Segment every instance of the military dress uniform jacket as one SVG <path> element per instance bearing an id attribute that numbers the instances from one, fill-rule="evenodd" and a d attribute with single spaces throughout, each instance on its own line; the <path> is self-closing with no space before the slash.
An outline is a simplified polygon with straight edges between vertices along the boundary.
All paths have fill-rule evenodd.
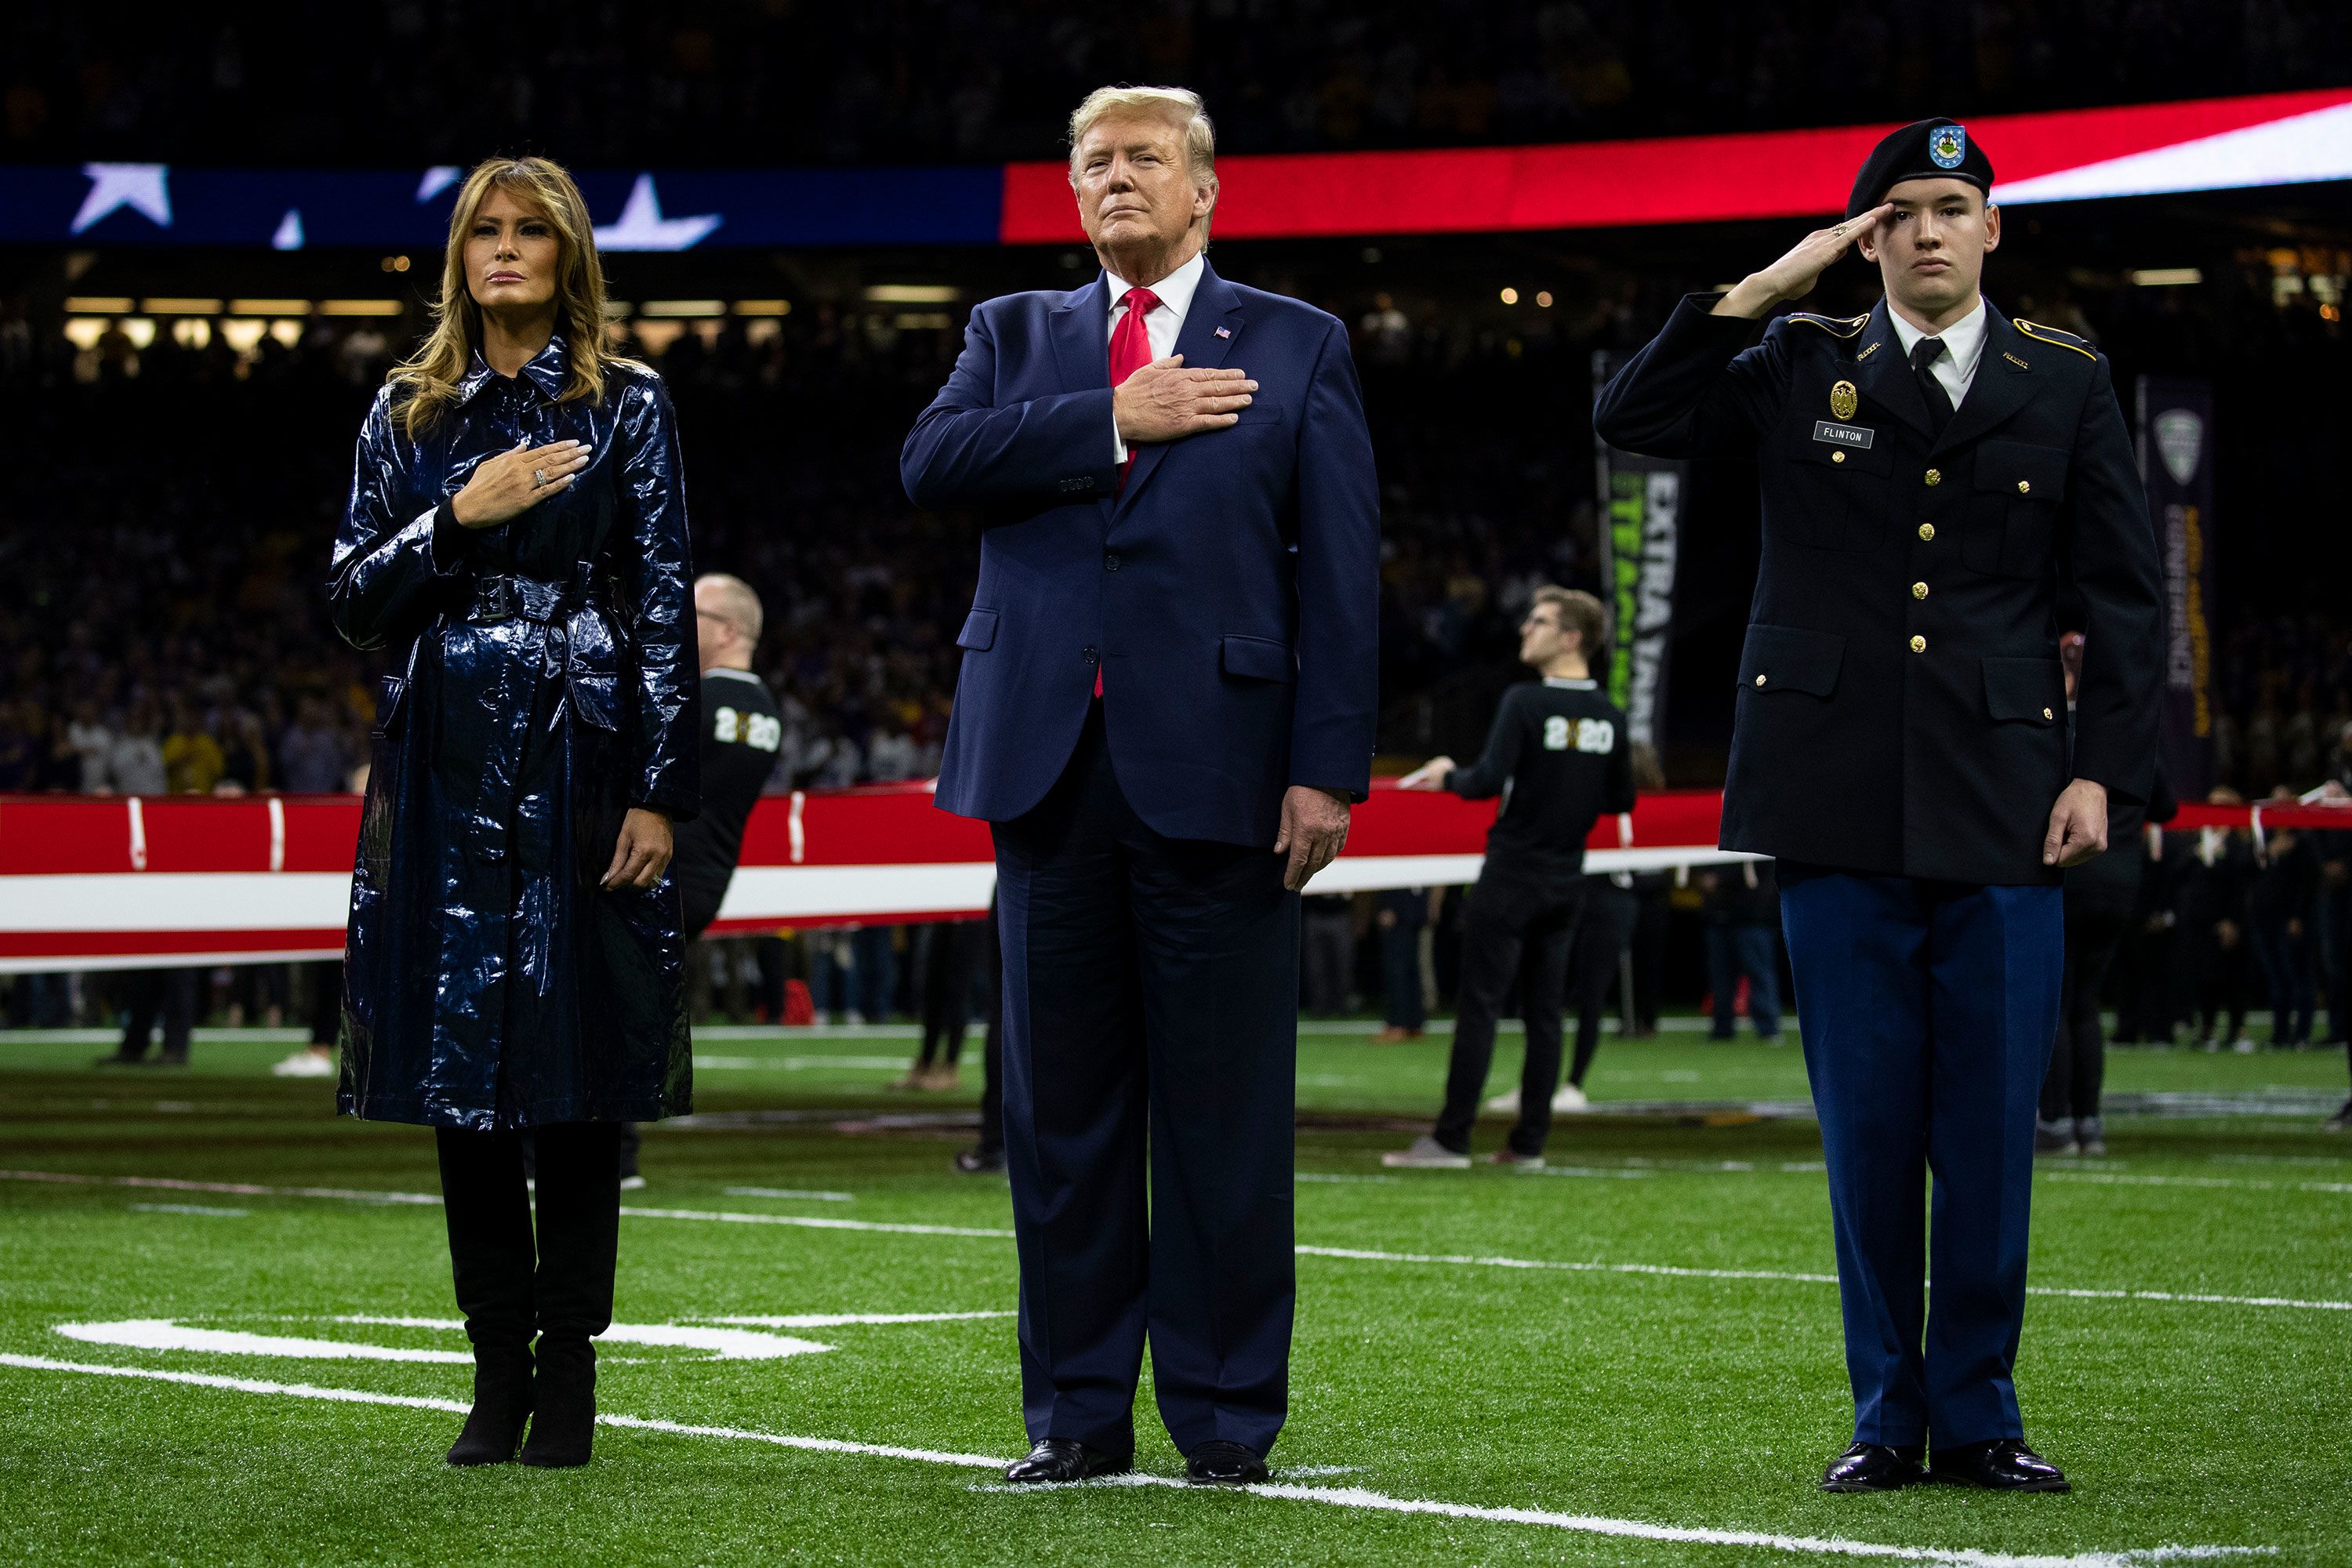
<path id="1" fill-rule="evenodd" d="M 1866 316 L 1846 319 L 1796 313 L 1774 321 L 1752 347 L 1753 321 L 1708 314 L 1718 295 L 1693 295 L 1602 392 L 1594 416 L 1599 435 L 1623 449 L 1666 458 L 1754 452 L 1760 478 L 1763 552 L 1742 655 L 1721 845 L 1847 871 L 1999 886 L 2056 883 L 2041 856 L 2050 809 L 2072 775 L 2139 800 L 2150 789 L 2162 657 L 2158 562 L 2152 528 L 2106 361 L 2077 337 L 1989 313 L 1988 335 L 1974 381 L 1940 437 L 1882 301 Z M 2062 580 L 2080 597 L 2088 641 L 2071 738 L 2055 616 Z"/>

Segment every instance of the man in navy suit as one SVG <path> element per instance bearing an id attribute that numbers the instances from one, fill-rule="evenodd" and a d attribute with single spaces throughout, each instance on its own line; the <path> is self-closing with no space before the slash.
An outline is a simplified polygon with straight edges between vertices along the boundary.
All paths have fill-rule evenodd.
<path id="1" fill-rule="evenodd" d="M 1126 1470 L 1133 1454 L 1132 1405 L 1148 1331 L 1160 1414 L 1196 1481 L 1256 1482 L 1285 1417 L 1294 1299 L 1293 1137 L 1300 887 L 1340 850 L 1352 803 L 1366 796 L 1375 729 L 1378 516 L 1373 461 L 1344 326 L 1323 310 L 1222 280 L 1203 257 L 1217 192 L 1212 128 L 1196 95 L 1178 89 L 1102 89 L 1072 116 L 1071 185 L 1105 274 L 1077 291 L 1013 294 L 975 308 L 955 371 L 905 443 L 901 476 L 918 506 L 976 508 L 985 522 L 977 598 L 958 640 L 965 653 L 936 797 L 941 808 L 994 823 L 1003 961 L 1003 1124 L 1021 1268 L 1020 1346 L 1030 1455 L 1007 1470 L 1013 1482 L 1063 1481 Z"/>

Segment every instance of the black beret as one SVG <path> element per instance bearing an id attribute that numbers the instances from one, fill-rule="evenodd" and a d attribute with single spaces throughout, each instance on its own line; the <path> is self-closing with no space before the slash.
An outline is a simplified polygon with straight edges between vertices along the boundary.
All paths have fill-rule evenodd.
<path id="1" fill-rule="evenodd" d="M 1945 117 L 1915 121 L 1890 133 L 1879 142 L 1860 170 L 1849 199 L 1845 217 L 1856 217 L 1880 205 L 1892 186 L 1907 180 L 1924 178 L 1952 178 L 1973 184 L 1989 197 L 1995 174 L 1979 145 L 1959 122 Z"/>

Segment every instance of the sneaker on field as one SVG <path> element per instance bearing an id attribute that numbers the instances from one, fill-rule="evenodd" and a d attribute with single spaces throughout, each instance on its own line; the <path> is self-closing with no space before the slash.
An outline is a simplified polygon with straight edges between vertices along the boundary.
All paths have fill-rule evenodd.
<path id="1" fill-rule="evenodd" d="M 625 1192 L 645 1190 L 648 1184 L 646 1178 L 642 1173 L 630 1173 L 623 1177 L 619 1184 L 620 1190 Z"/>
<path id="2" fill-rule="evenodd" d="M 2103 1157 L 2108 1152 L 2104 1140 L 2103 1124 L 2100 1118 L 2077 1118 L 2073 1124 L 2074 1138 L 2080 1154 L 2090 1157 Z"/>
<path id="3" fill-rule="evenodd" d="M 2237 1054 L 2253 1055 L 2257 1048 L 2254 1042 L 2248 1037 L 2242 1037 L 2234 1042 L 2232 1048 Z"/>
<path id="4" fill-rule="evenodd" d="M 1382 1165 L 1393 1168 L 1446 1169 L 1467 1170 L 1472 1163 L 1467 1152 L 1458 1153 L 1444 1147 L 1430 1135 L 1417 1137 L 1409 1149 L 1386 1152 L 1382 1156 Z"/>
<path id="5" fill-rule="evenodd" d="M 1520 1091 L 1515 1088 L 1493 1097 L 1485 1102 L 1485 1110 L 1493 1112 L 1516 1115 L 1520 1108 Z"/>
<path id="6" fill-rule="evenodd" d="M 2333 1132 L 2343 1132 L 2352 1130 L 2352 1100 L 2347 1100 L 2345 1106 L 2322 1125 L 2322 1130 Z"/>
<path id="7" fill-rule="evenodd" d="M 2063 1121 L 2037 1120 L 2035 1141 L 2036 1154 L 2074 1154 L 2081 1152 L 2069 1124 Z"/>
<path id="8" fill-rule="evenodd" d="M 1555 1112 L 1580 1112 L 1589 1110 L 1590 1101 L 1584 1091 L 1574 1083 L 1564 1082 L 1552 1097 L 1551 1107 Z"/>
<path id="9" fill-rule="evenodd" d="M 334 1078 L 338 1073 L 332 1054 L 304 1048 L 297 1051 L 272 1067 L 273 1076 L 283 1078 L 315 1079 Z"/>

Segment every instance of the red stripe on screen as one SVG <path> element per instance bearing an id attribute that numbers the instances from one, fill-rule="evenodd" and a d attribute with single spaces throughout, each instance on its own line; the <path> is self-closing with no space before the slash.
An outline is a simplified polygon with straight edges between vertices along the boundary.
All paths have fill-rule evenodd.
<path id="1" fill-rule="evenodd" d="M 1215 234 L 1228 239 L 1623 226 L 1803 216 L 1842 212 L 1857 167 L 1890 124 L 1695 137 L 1461 150 L 1236 156 L 1220 159 Z M 1971 119 L 2004 181 L 2023 180 L 2351 102 L 2352 89 L 2333 89 Z M 1069 244 L 1082 239 L 1066 165 L 1057 162 L 1005 165 L 1000 238 L 1007 244 Z"/>

